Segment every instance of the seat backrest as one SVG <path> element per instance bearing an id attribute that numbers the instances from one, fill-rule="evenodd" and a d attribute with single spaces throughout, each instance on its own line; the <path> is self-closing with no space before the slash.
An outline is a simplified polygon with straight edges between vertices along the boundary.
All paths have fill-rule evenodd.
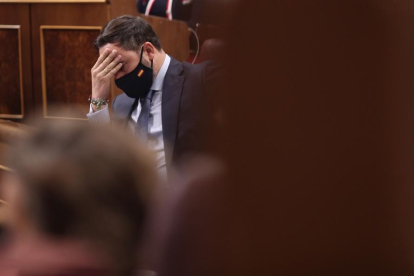
<path id="1" fill-rule="evenodd" d="M 201 62 L 209 60 L 221 60 L 223 56 L 224 45 L 224 41 L 220 39 L 216 38 L 210 38 L 212 39 L 208 39 L 202 44 L 200 52 L 199 61 L 200 62 Z"/>

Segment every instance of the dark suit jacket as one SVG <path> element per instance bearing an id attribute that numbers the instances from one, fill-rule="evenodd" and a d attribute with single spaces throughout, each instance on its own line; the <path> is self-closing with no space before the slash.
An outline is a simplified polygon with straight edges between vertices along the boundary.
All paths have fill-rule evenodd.
<path id="1" fill-rule="evenodd" d="M 177 163 L 185 154 L 199 153 L 206 150 L 206 138 L 209 127 L 211 108 L 209 98 L 213 95 L 215 84 L 222 74 L 220 67 L 217 62 L 210 61 L 199 64 L 193 65 L 186 62 L 182 63 L 172 58 L 164 80 L 162 95 L 162 122 L 166 164 L 168 170 L 172 164 Z M 119 120 L 128 121 L 133 110 L 136 106 L 136 100 L 125 95 L 121 94 L 114 99 L 113 106 L 114 116 Z"/>

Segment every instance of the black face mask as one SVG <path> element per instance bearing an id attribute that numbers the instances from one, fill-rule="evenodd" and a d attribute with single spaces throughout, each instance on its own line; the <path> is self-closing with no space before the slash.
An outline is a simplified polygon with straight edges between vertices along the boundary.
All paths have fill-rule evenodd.
<path id="1" fill-rule="evenodd" d="M 146 67 L 142 62 L 142 58 L 144 47 L 142 47 L 141 52 L 140 60 L 136 68 L 131 72 L 120 78 L 115 81 L 116 86 L 123 90 L 125 94 L 129 97 L 134 98 L 139 98 L 148 93 L 152 85 L 153 81 L 153 62 L 151 59 L 151 68 Z"/>

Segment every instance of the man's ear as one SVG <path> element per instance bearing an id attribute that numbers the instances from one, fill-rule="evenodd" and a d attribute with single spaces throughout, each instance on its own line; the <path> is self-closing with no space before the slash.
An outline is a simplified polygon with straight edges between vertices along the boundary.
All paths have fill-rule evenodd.
<path id="1" fill-rule="evenodd" d="M 147 42 L 145 43 L 144 44 L 144 53 L 146 53 L 150 61 L 153 60 L 154 60 L 155 54 L 156 49 L 155 48 L 152 44 L 153 43 Z"/>

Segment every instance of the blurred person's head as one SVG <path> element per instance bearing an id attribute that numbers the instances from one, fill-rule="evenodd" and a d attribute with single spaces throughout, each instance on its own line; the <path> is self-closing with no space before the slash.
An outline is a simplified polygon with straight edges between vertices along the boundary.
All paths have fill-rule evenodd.
<path id="1" fill-rule="evenodd" d="M 150 68 L 153 66 L 154 72 L 154 76 L 156 76 L 162 65 L 165 55 L 159 39 L 150 24 L 140 17 L 128 15 L 124 15 L 113 19 L 107 23 L 95 41 L 94 44 L 101 54 L 107 49 L 111 50 L 116 50 L 118 54 L 122 56 L 121 60 L 122 66 L 120 70 L 114 75 L 115 79 L 118 79 L 133 71 L 140 61 L 140 57 L 142 52 L 142 64 Z"/>
<path id="2" fill-rule="evenodd" d="M 10 230 L 16 237 L 38 236 L 56 239 L 71 239 L 83 241 L 104 253 L 113 261 L 112 268 L 128 271 L 133 270 L 137 257 L 137 250 L 142 234 L 149 193 L 155 181 L 154 167 L 147 152 L 136 145 L 136 140 L 120 130 L 108 126 L 104 128 L 90 125 L 80 125 L 61 123 L 44 126 L 29 136 L 17 142 L 6 157 L 5 162 L 14 172 L 9 174 L 3 184 L 4 199 L 8 203 L 6 223 Z"/>

